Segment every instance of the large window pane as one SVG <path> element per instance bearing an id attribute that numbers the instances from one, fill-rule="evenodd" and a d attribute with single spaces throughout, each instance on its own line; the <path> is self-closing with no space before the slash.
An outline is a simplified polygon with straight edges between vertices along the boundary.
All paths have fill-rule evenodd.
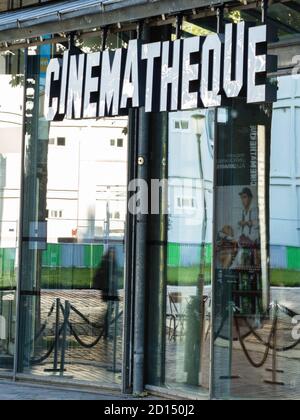
<path id="1" fill-rule="evenodd" d="M 26 98 L 27 110 L 26 123 L 24 209 L 20 317 L 19 372 L 40 375 L 56 375 L 67 379 L 86 380 L 104 384 L 121 383 L 122 363 L 122 345 L 124 289 L 124 239 L 126 212 L 127 152 L 127 117 L 92 120 L 54 122 L 50 124 L 43 117 L 43 105 L 45 81 L 45 67 L 53 52 L 49 45 L 28 52 Z M 100 39 L 77 43 L 84 50 L 99 49 Z M 109 40 L 111 48 L 119 46 L 121 42 L 115 37 Z M 55 48 L 55 54 L 60 55 L 65 47 L 60 45 Z"/>
<path id="2" fill-rule="evenodd" d="M 0 106 L 0 368 L 12 370 L 13 366 L 13 358 L 15 351 L 16 309 L 16 292 L 18 273 L 18 240 L 20 201 L 21 161 L 23 118 L 23 76 L 24 54 L 20 50 L 13 54 L 9 53 L 0 56 L 0 83 L 1 87 Z"/>
<path id="3" fill-rule="evenodd" d="M 161 179 L 160 215 L 151 215 L 149 231 L 149 255 L 148 286 L 149 299 L 148 318 L 148 368 L 147 383 L 198 396 L 202 393 L 207 394 L 209 387 L 210 324 L 211 295 L 213 164 L 213 149 L 215 122 L 215 110 L 196 110 L 191 111 L 159 114 L 153 114 L 150 118 L 150 138 L 155 139 L 151 143 L 151 155 L 156 157 L 151 162 L 151 179 Z M 182 37 L 206 35 L 216 29 L 217 19 L 183 22 Z M 175 27 L 160 32 L 162 40 L 174 38 Z"/>
<path id="4" fill-rule="evenodd" d="M 209 327 L 208 316 L 210 300 L 211 270 L 212 194 L 213 160 L 212 138 L 214 130 L 214 111 L 197 111 L 191 112 L 180 112 L 169 115 L 169 209 L 166 308 L 167 333 L 166 348 L 166 384 L 173 387 L 187 385 L 209 387 L 209 337 L 208 333 Z"/>
<path id="5" fill-rule="evenodd" d="M 214 350 L 213 394 L 220 398 L 299 398 L 299 296 L 299 165 L 299 146 L 298 113 L 300 85 L 297 77 L 287 76 L 279 78 L 278 101 L 272 107 L 264 109 L 264 118 L 260 107 L 253 113 L 253 108 L 244 106 L 238 118 L 236 107 L 228 108 L 219 123 L 218 148 L 218 165 L 224 164 L 223 149 L 229 149 L 236 158 L 240 142 L 244 144 L 241 149 L 250 148 L 253 139 L 248 123 L 257 131 L 257 145 L 250 155 L 249 165 L 251 170 L 251 157 L 256 156 L 254 164 L 259 187 L 243 182 L 242 170 L 236 165 L 227 171 L 229 187 L 221 187 L 217 178 L 217 219 L 218 235 L 215 248 L 218 264 L 215 275 Z M 257 226 L 259 240 L 249 231 Z M 240 217 L 235 218 L 235 207 L 239 207 Z M 244 234 L 239 233 L 242 227 Z"/>

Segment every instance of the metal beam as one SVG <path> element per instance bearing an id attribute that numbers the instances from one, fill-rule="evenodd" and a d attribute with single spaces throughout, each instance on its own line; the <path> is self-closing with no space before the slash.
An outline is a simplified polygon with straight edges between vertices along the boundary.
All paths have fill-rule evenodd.
<path id="1" fill-rule="evenodd" d="M 15 27 L 9 29 L 1 28 L 1 19 L 8 19 L 9 13 L 0 14 L 0 42 L 7 42 L 18 39 L 27 39 L 44 35 L 49 34 L 59 33 L 63 31 L 70 32 L 89 29 L 133 21 L 141 20 L 156 16 L 168 15 L 176 13 L 183 13 L 189 10 L 195 10 L 206 7 L 213 7 L 225 2 L 216 0 L 126 0 L 123 2 L 111 2 L 108 7 L 108 2 L 105 3 L 107 6 L 101 9 L 98 4 L 97 14 L 94 9 L 86 10 L 83 6 L 82 10 L 71 10 L 71 1 L 69 11 L 63 13 L 59 13 L 59 3 L 57 6 L 57 12 L 47 16 L 43 12 L 45 6 L 40 7 L 40 16 L 34 20 L 24 20 L 24 16 L 20 12 L 20 20 L 17 19 L 17 15 L 15 13 Z M 225 4 L 239 4 L 239 2 L 232 0 L 227 0 Z M 122 3 L 124 7 L 121 7 Z"/>
<path id="2" fill-rule="evenodd" d="M 279 61 L 278 66 L 279 70 L 284 70 L 288 69 L 293 70 L 299 62 L 298 58 L 299 56 L 300 38 L 299 34 L 293 37 L 294 38 L 284 40 L 277 43 L 269 45 L 269 53 L 278 56 Z"/>
<path id="3" fill-rule="evenodd" d="M 288 1 L 284 3 L 282 3 L 282 4 L 287 7 L 298 13 L 300 13 L 300 4 L 295 2 L 296 1 Z"/>
<path id="4" fill-rule="evenodd" d="M 272 24 L 278 28 L 290 34 L 295 34 L 299 32 L 294 28 L 285 23 L 278 20 L 269 16 L 268 17 L 268 22 Z M 254 10 L 248 10 L 244 13 L 246 14 L 253 17 L 257 19 L 259 19 L 261 18 L 261 14 L 259 11 L 252 9 Z"/>

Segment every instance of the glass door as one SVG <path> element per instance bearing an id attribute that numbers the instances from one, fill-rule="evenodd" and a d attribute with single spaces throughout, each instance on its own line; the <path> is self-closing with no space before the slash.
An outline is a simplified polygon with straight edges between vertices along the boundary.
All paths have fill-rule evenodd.
<path id="1" fill-rule="evenodd" d="M 152 386 L 165 387 L 174 392 L 195 397 L 208 395 L 209 388 L 211 317 L 212 230 L 213 188 L 213 164 L 215 113 L 214 109 L 206 110 L 195 108 L 187 111 L 152 114 L 150 118 L 150 135 L 154 140 L 151 144 L 151 151 L 155 158 L 151 164 L 151 180 L 160 180 L 160 192 L 151 190 L 152 196 L 160 198 L 159 214 L 151 214 L 148 239 L 149 249 L 148 292 L 149 296 L 148 319 L 148 371 L 147 382 Z M 191 22 L 184 20 L 182 24 L 182 38 L 209 34 L 215 32 L 217 21 L 214 17 L 208 22 L 204 19 Z M 170 27 L 160 32 L 160 40 L 174 39 L 175 27 Z M 155 41 L 159 35 L 155 33 Z"/>
<path id="2" fill-rule="evenodd" d="M 23 76 L 24 51 L 0 53 L 0 84 L 1 88 L 0 105 L 0 220 L 0 369 L 9 372 L 13 371 L 16 337 L 16 292 L 18 273 L 18 256 L 20 197 L 22 141 L 23 119 Z"/>
<path id="3" fill-rule="evenodd" d="M 71 120 L 49 123 L 43 117 L 43 106 L 45 91 L 45 70 L 50 58 L 54 54 L 59 57 L 65 49 L 64 44 L 53 47 L 46 46 L 28 51 L 26 82 L 26 116 L 22 248 L 22 262 L 20 300 L 20 332 L 18 366 L 19 373 L 56 377 L 103 384 L 120 384 L 122 377 L 122 345 L 124 290 L 124 238 L 126 214 L 127 184 L 127 117 L 84 120 Z M 98 50 L 100 39 L 79 42 L 77 48 Z M 110 38 L 111 48 L 119 43 L 117 38 Z"/>

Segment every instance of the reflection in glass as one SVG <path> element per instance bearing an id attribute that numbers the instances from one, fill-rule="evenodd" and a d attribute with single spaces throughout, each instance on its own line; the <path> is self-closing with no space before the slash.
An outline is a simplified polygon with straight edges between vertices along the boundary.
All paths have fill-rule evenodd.
<path id="1" fill-rule="evenodd" d="M 52 53 L 50 46 L 44 46 L 37 50 L 29 50 L 26 80 L 26 116 L 24 206 L 20 319 L 19 372 L 55 376 L 67 379 L 86 380 L 105 384 L 120 383 L 122 364 L 122 339 L 124 290 L 124 239 L 126 212 L 127 146 L 127 118 L 54 122 L 50 124 L 42 116 L 45 82 L 45 70 Z"/>
<path id="2" fill-rule="evenodd" d="M 166 386 L 170 388 L 199 393 L 199 387 L 209 388 L 209 352 L 210 342 L 209 338 L 210 322 L 211 245 L 212 179 L 213 166 L 212 155 L 212 138 L 214 119 L 210 111 L 195 111 L 166 114 L 163 123 L 168 125 L 168 214 L 166 228 L 167 241 L 160 246 L 152 244 L 151 249 L 151 259 L 164 256 L 160 272 L 160 286 L 156 285 L 157 275 L 153 266 L 150 271 L 150 301 L 154 303 L 159 295 L 162 300 L 160 305 L 163 327 L 153 323 L 154 312 L 150 317 L 150 365 L 149 369 L 150 381 L 152 385 Z M 151 227 L 151 236 L 157 231 L 157 227 Z M 160 126 L 156 119 L 155 130 Z M 155 362 L 155 369 L 150 368 Z M 157 119 L 163 118 L 157 115 Z"/>
<path id="3" fill-rule="evenodd" d="M 265 118 L 260 107 L 227 108 L 226 118 L 218 119 L 218 171 L 224 178 L 217 177 L 217 209 L 221 209 L 217 214 L 216 259 L 218 263 L 215 284 L 213 378 L 213 395 L 218 398 L 299 399 L 299 316 L 300 312 L 298 291 L 299 287 L 299 210 L 298 201 L 299 138 L 297 118 L 299 79 L 287 76 L 279 78 L 278 100 L 272 111 L 265 109 Z M 244 181 L 243 172 L 251 170 L 251 154 L 244 165 L 227 165 L 223 150 L 227 150 L 238 159 L 237 152 L 251 147 L 251 126 L 256 127 L 257 138 L 255 171 L 258 181 L 257 188 Z M 247 237 L 251 240 L 241 242 L 236 232 L 243 226 L 255 226 L 254 219 L 258 221 L 260 242 L 255 247 L 248 231 Z M 239 199 L 242 203 L 244 218 L 234 216 Z M 250 219 L 244 214 L 246 207 L 252 208 L 254 217 Z M 235 264 L 240 253 L 247 256 L 242 264 Z M 221 184 L 226 179 L 231 186 L 227 186 L 227 194 Z M 242 140 L 242 150 L 239 145 Z"/>
<path id="4" fill-rule="evenodd" d="M 0 83 L 1 87 L 0 106 L 0 220 L 0 369 L 12 370 L 15 351 L 16 309 L 16 290 L 18 270 L 18 232 L 19 224 L 21 167 L 23 96 L 23 51 L 0 55 Z"/>
<path id="5" fill-rule="evenodd" d="M 210 216 L 212 205 L 212 170 L 210 128 L 209 110 L 169 114 L 169 193 L 168 272 L 167 302 L 168 336 L 166 347 L 166 383 L 172 386 L 188 385 L 208 387 L 208 363 L 209 347 L 207 313 L 209 306 L 210 293 L 211 249 L 211 222 Z"/>

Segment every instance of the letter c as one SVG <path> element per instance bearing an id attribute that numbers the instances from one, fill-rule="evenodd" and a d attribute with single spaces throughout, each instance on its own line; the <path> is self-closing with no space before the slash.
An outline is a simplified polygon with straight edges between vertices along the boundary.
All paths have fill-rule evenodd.
<path id="1" fill-rule="evenodd" d="M 59 92 L 52 96 L 53 90 L 53 85 L 52 87 L 53 82 L 59 81 L 60 77 L 61 64 L 61 60 L 56 58 L 51 60 L 48 66 L 47 70 L 46 79 L 45 92 L 44 115 L 47 121 L 53 121 L 58 114 L 59 98 Z"/>

